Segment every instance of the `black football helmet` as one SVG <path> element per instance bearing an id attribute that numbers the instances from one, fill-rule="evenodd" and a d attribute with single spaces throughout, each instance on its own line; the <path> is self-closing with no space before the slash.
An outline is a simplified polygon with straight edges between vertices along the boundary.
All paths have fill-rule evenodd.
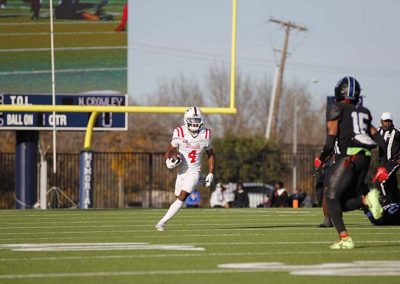
<path id="1" fill-rule="evenodd" d="M 339 80 L 339 81 L 335 87 L 335 97 L 337 101 L 341 101 L 347 99 L 356 102 L 358 102 L 360 96 L 361 90 L 360 84 L 359 83 L 355 78 L 348 76 L 347 76 Z"/>

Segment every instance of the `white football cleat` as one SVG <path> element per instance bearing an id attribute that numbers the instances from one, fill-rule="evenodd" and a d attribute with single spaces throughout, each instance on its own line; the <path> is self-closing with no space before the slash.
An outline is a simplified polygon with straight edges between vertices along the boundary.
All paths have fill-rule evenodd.
<path id="1" fill-rule="evenodd" d="M 155 227 L 157 231 L 164 231 L 165 229 L 165 224 L 157 223 Z"/>

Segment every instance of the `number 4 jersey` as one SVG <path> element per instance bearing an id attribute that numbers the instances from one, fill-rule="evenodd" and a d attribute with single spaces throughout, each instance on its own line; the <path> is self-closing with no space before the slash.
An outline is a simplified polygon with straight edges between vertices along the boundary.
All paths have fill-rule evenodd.
<path id="1" fill-rule="evenodd" d="M 336 154 L 339 156 L 346 156 L 349 147 L 362 147 L 362 145 L 353 138 L 358 135 L 368 135 L 368 131 L 371 126 L 372 117 L 369 110 L 362 106 L 358 106 L 351 104 L 335 102 L 327 106 L 326 119 L 327 121 L 338 120 L 339 126 L 339 132 L 337 136 L 337 141 Z"/>
<path id="2" fill-rule="evenodd" d="M 189 171 L 201 171 L 201 161 L 204 151 L 212 149 L 211 130 L 207 128 L 201 128 L 197 136 L 192 136 L 191 132 L 184 126 L 179 126 L 174 129 L 171 144 L 174 147 L 179 147 L 179 152 L 182 158 L 182 162 L 180 166 L 179 172 L 182 173 Z"/>

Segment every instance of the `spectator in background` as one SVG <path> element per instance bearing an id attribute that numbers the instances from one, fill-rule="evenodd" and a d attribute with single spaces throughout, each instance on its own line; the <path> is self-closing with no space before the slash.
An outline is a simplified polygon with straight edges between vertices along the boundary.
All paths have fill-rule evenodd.
<path id="1" fill-rule="evenodd" d="M 43 1 L 39 0 L 32 0 L 31 5 L 31 9 L 33 12 L 33 14 L 31 19 L 38 19 L 40 18 L 39 11 L 40 13 L 41 3 Z"/>
<path id="2" fill-rule="evenodd" d="M 240 181 L 237 185 L 235 193 L 234 206 L 234 207 L 239 208 L 248 208 L 249 206 L 249 200 L 248 193 L 244 190 L 243 185 Z"/>
<path id="3" fill-rule="evenodd" d="M 186 207 L 189 208 L 198 208 L 200 207 L 201 197 L 200 192 L 197 190 L 193 190 L 188 197 L 185 202 Z"/>
<path id="4" fill-rule="evenodd" d="M 6 4 L 7 0 L 0 0 L 0 7 L 1 9 L 5 9 L 6 8 Z"/>
<path id="5" fill-rule="evenodd" d="M 228 203 L 228 201 L 224 193 L 226 190 L 226 188 L 220 183 L 219 182 L 216 186 L 216 188 L 212 193 L 210 199 L 210 206 L 213 208 L 228 208 L 230 207 Z"/>
<path id="6" fill-rule="evenodd" d="M 119 32 L 124 31 L 126 31 L 126 26 L 128 18 L 128 3 L 124 4 L 123 12 L 120 23 L 116 29 L 115 31 Z"/>
<path id="7" fill-rule="evenodd" d="M 287 192 L 285 188 L 284 187 L 284 183 L 281 181 L 277 181 L 274 186 L 274 188 L 275 188 L 270 201 L 271 203 L 271 207 L 276 207 L 274 208 L 281 207 L 288 207 L 289 197 Z"/>

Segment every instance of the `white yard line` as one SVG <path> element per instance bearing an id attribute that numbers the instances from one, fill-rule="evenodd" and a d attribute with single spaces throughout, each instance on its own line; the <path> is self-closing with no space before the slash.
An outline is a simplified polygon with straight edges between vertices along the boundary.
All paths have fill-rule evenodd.
<path id="1" fill-rule="evenodd" d="M 57 273 L 17 274 L 0 275 L 0 279 L 23 279 L 46 278 L 52 278 L 91 277 L 104 277 L 127 276 L 137 276 L 160 275 L 184 275 L 191 274 L 195 275 L 210 274 L 219 274 L 249 272 L 254 272 L 247 270 L 234 270 L 212 269 L 204 269 L 202 270 L 171 270 L 149 271 L 132 271 L 110 272 L 92 272 L 70 273 Z"/>
<path id="2" fill-rule="evenodd" d="M 93 220 L 70 221 L 66 220 L 52 221 L 39 221 L 35 219 L 36 227 L 40 227 L 39 224 L 47 225 L 52 224 L 59 224 L 59 225 L 63 224 L 67 225 L 84 224 L 93 224 Z M 154 219 L 150 218 L 147 220 L 136 220 L 131 217 L 127 220 L 102 220 L 96 219 L 96 223 L 103 224 L 109 223 L 116 224 L 121 223 L 119 224 L 142 223 L 153 224 Z M 232 221 L 232 218 L 223 217 L 225 218 L 221 218 L 210 220 L 205 219 L 207 218 L 203 218 L 196 220 L 196 224 L 201 223 L 206 223 L 206 224 L 218 222 L 220 224 L 224 224 L 223 221 Z M 265 222 L 265 221 L 269 222 L 273 220 L 266 219 L 260 220 L 260 218 L 241 218 L 241 221 L 245 222 L 252 221 Z M 18 222 L 13 225 L 32 225 L 32 222 Z M 193 220 L 193 217 L 179 216 L 179 218 L 189 219 Z M 267 216 L 271 218 L 274 218 L 274 216 Z M 315 218 L 312 216 L 303 216 L 306 217 L 310 217 Z M 0 230 L 2 229 L 0 226 Z M 9 227 L 12 228 L 14 227 Z"/>
<path id="3" fill-rule="evenodd" d="M 12 251 L 46 252 L 53 252 L 57 251 L 58 252 L 65 251 L 69 252 L 74 251 L 118 251 L 141 250 L 156 250 L 179 251 L 203 251 L 206 249 L 199 247 L 195 247 L 191 245 L 173 244 L 151 244 L 144 242 L 129 243 L 127 242 L 122 242 L 120 243 L 46 243 L 34 244 L 30 243 L 22 244 L 6 244 L 0 245 L 0 249 L 8 249 Z"/>
<path id="4" fill-rule="evenodd" d="M 179 245 L 190 246 L 225 246 L 246 245 L 296 245 L 303 244 L 301 245 L 308 244 L 329 244 L 333 241 L 274 241 L 244 242 L 237 242 L 231 241 L 233 242 L 220 242 L 216 243 L 204 242 L 186 243 L 182 243 Z M 400 243 L 400 240 L 358 240 L 357 243 Z M 0 248 L 4 249 L 9 246 L 13 244 L 4 244 L 0 246 Z M 175 244 L 161 244 L 164 245 L 177 245 Z M 15 244 L 18 245 L 25 245 L 23 244 Z M 91 244 L 96 244 L 95 242 Z M 36 244 L 39 245 L 41 244 Z"/>
<path id="5" fill-rule="evenodd" d="M 277 226 L 276 229 L 291 230 L 291 229 L 298 230 L 298 228 L 280 228 L 281 225 L 288 226 L 294 226 L 298 225 L 305 226 L 315 226 L 315 223 L 282 223 L 278 222 L 274 223 L 265 223 L 247 224 L 241 224 L 241 226 L 248 226 L 251 228 L 237 227 L 238 223 L 203 224 L 205 225 L 193 223 L 193 225 L 197 228 L 193 229 L 172 229 L 171 232 L 190 231 L 202 231 L 206 228 L 214 230 L 241 230 L 245 231 L 250 230 L 275 230 L 275 228 L 270 226 Z M 65 231 L 50 232 L 48 231 L 34 232 L 2 232 L 3 235 L 12 235 L 16 234 L 23 235 L 51 234 L 75 234 L 98 233 L 122 233 L 139 232 L 136 230 L 96 230 L 74 231 L 69 230 Z M 122 225 L 108 225 L 102 226 L 98 224 L 93 225 L 83 226 L 71 226 L 72 228 L 76 227 L 91 228 L 96 228 L 103 227 L 107 228 L 124 227 L 143 227 L 147 228 L 154 225 L 150 224 L 144 224 Z M 66 226 L 54 226 L 45 227 L 42 226 L 38 227 L 20 227 L 20 229 L 41 229 L 66 228 Z M 197 229 L 202 226 L 204 229 Z M 209 228 L 211 227 L 221 227 L 219 228 Z M 9 227 L 7 230 L 11 229 L 13 227 Z M 224 227 L 226 226 L 233 226 L 231 227 Z M 145 230 L 139 230 L 142 231 L 147 231 Z M 254 226 L 255 228 L 250 227 Z"/>
<path id="6" fill-rule="evenodd" d="M 206 227 L 214 231 L 298 231 L 300 228 L 292 227 L 284 228 L 280 227 L 281 225 L 290 226 L 298 225 L 305 226 L 312 226 L 312 228 L 307 228 L 320 231 L 325 230 L 320 228 L 314 227 L 316 223 L 282 223 L 276 222 L 278 223 L 252 224 L 247 224 L 250 226 L 252 225 L 256 227 L 236 227 L 238 225 L 234 223 L 232 224 L 207 224 L 202 227 L 204 228 L 198 228 L 200 226 L 193 224 L 197 228 L 186 229 L 172 229 L 168 231 L 173 232 L 203 232 Z M 25 235 L 30 236 L 48 234 L 53 235 L 58 234 L 62 234 L 66 235 L 71 234 L 91 234 L 104 233 L 111 234 L 132 233 L 136 233 L 154 231 L 153 224 L 146 225 L 131 225 L 131 227 L 143 227 L 147 228 L 151 227 L 151 229 L 129 230 L 96 230 L 74 231 L 69 230 L 65 231 L 51 232 L 48 231 L 44 232 L 2 232 L 1 235 Z M 378 230 L 377 227 L 371 226 L 372 227 L 360 228 L 354 227 L 351 231 L 362 230 Z M 381 228 L 384 230 L 393 230 L 398 232 L 400 229 L 398 226 L 395 226 L 390 228 Z M 99 225 L 91 226 L 98 229 Z M 217 226 L 223 228 L 209 228 Z M 42 229 L 45 227 L 37 227 L 37 229 Z M 235 227 L 222 227 L 225 226 L 229 226 L 230 225 Z M 55 227 L 47 227 L 51 229 Z M 67 226 L 62 226 L 63 229 Z M 111 226 L 104 226 L 107 227 L 113 227 Z M 242 226 L 246 226 L 243 223 Z"/>
<path id="7" fill-rule="evenodd" d="M 32 214 L 12 213 L 0 212 L 0 221 L 3 217 L 18 218 L 25 218 L 34 217 L 35 220 L 39 219 L 48 220 L 65 216 L 72 217 L 76 216 L 86 218 L 109 218 L 113 217 L 124 218 L 131 218 L 131 216 L 159 215 L 165 213 L 168 209 L 151 209 L 151 212 L 144 212 L 140 210 L 137 211 L 133 210 L 126 210 L 117 212 L 116 210 L 110 210 L 110 212 L 104 211 L 90 211 L 86 212 L 70 211 L 66 213 L 53 212 L 54 215 L 44 217 L 39 214 L 45 212 L 37 212 L 37 214 Z M 246 211 L 242 210 L 238 210 L 208 209 L 193 210 L 190 209 L 181 211 L 187 216 L 181 216 L 188 218 L 193 218 L 186 215 L 193 215 L 195 217 L 202 218 L 204 217 L 215 218 L 215 215 L 203 216 L 209 214 L 213 214 L 217 212 L 219 216 L 227 215 L 232 217 L 236 215 L 243 216 L 243 214 L 248 215 L 253 215 L 261 218 L 263 216 L 284 216 L 293 217 L 282 213 L 284 212 L 253 209 Z M 302 214 L 309 216 L 313 215 L 322 217 L 322 211 L 316 211 L 314 212 L 306 211 Z M 352 215 L 356 215 L 356 213 L 349 213 Z"/>
<path id="8" fill-rule="evenodd" d="M 56 51 L 73 51 L 92 50 L 102 50 L 123 49 L 127 49 L 127 46 L 85 46 L 87 47 L 81 46 L 83 47 L 60 47 L 53 49 Z M 0 53 L 9 53 L 28 52 L 39 52 L 50 51 L 50 48 L 14 48 L 10 49 L 0 49 Z"/>
<path id="9" fill-rule="evenodd" d="M 124 33 L 120 33 L 113 31 L 97 31 L 99 32 L 93 31 L 89 31 L 85 32 L 54 32 L 54 35 L 91 35 L 106 34 L 125 35 Z M 50 37 L 50 32 L 11 32 L 9 33 L 0 33 L 0 36 L 36 36 L 49 35 Z"/>
<path id="10" fill-rule="evenodd" d="M 174 239 L 180 238 L 197 237 L 232 237 L 245 236 L 249 236 L 249 234 L 244 233 L 242 234 L 179 234 L 179 236 L 173 235 L 159 235 L 161 234 L 153 235 L 136 235 L 135 237 L 138 239 L 143 239 L 145 240 L 150 238 L 165 239 L 173 238 Z M 56 237 L 29 237 L 29 240 L 41 241 L 46 240 L 76 240 L 76 237 L 65 237 L 67 236 L 60 237 Z M 356 235 L 389 235 L 387 236 L 396 235 L 396 236 L 400 233 L 397 231 L 388 233 L 372 232 L 360 232 L 354 234 Z M 13 237 L 11 238 L 0 238 L 0 241 L 4 242 L 17 241 L 27 241 L 27 237 L 18 238 L 20 237 Z M 83 240 L 85 239 L 89 240 L 98 239 L 105 239 L 105 236 L 94 236 L 79 236 L 79 240 Z M 309 233 L 303 233 L 300 235 L 314 235 L 319 236 L 322 234 L 319 232 L 311 232 Z M 266 234 L 251 233 L 251 236 L 266 236 Z"/>
<path id="11" fill-rule="evenodd" d="M 56 68 L 55 73 L 68 73 L 89 72 L 101 72 L 120 71 L 124 71 L 128 69 L 125 67 L 118 67 L 110 68 L 112 67 L 109 68 L 91 68 L 71 69 L 57 69 Z M 12 71 L 0 72 L 0 76 L 13 75 L 33 75 L 50 74 L 52 70 L 34 70 L 30 71 Z"/>
<path id="12" fill-rule="evenodd" d="M 117 259 L 138 259 L 157 258 L 187 257 L 216 257 L 239 256 L 258 256 L 281 255 L 303 255 L 326 254 L 335 254 L 338 252 L 331 250 L 322 250 L 318 251 L 308 251 L 264 252 L 255 252 L 223 253 L 195 253 L 173 254 L 153 254 L 111 255 L 103 255 L 81 256 L 71 256 L 49 257 L 32 257 L 10 258 L 0 258 L 0 262 L 38 261 L 47 261 L 70 260 L 74 261 L 77 260 L 95 260 L 104 259 L 108 260 Z M 356 253 L 359 254 L 387 254 L 387 252 L 378 250 L 377 251 L 371 250 L 353 250 L 352 254 Z M 399 253 L 400 250 L 392 250 L 391 253 Z"/>
<path id="13" fill-rule="evenodd" d="M 139 221 L 130 221 L 122 222 L 122 224 L 118 224 L 118 221 L 114 222 L 104 222 L 105 223 L 112 223 L 111 225 L 107 224 L 104 224 L 100 221 L 97 220 L 94 222 L 89 221 L 81 223 L 65 223 L 65 225 L 59 224 L 58 222 L 59 226 L 48 226 L 44 225 L 40 226 L 37 225 L 33 226 L 21 226 L 18 223 L 13 226 L 4 226 L 0 227 L 0 232 L 1 230 L 24 229 L 53 229 L 58 228 L 64 229 L 70 225 L 74 228 L 102 228 L 125 227 L 146 227 L 154 225 L 155 220 Z M 243 222 L 239 225 L 246 229 L 250 229 L 244 226 L 252 227 L 251 226 L 265 227 L 273 225 L 282 225 L 291 226 L 300 225 L 304 226 L 311 225 L 317 225 L 310 221 L 306 223 L 302 222 L 294 222 L 294 220 L 289 220 L 283 222 L 279 220 L 267 220 L 253 219 L 254 222 L 249 222 L 252 221 L 247 219 L 248 223 Z M 227 229 L 232 229 L 227 226 L 233 226 L 238 229 L 238 224 L 232 221 L 232 219 L 227 219 L 225 223 L 220 220 L 209 221 L 205 220 L 197 220 L 193 222 L 193 226 L 202 226 L 206 227 L 213 226 L 211 227 L 218 226 Z M 144 223 L 142 224 L 131 224 L 133 223 Z"/>
<path id="14" fill-rule="evenodd" d="M 296 245 L 300 244 L 304 245 L 305 244 L 326 244 L 333 243 L 330 241 L 277 241 L 275 242 L 231 242 L 209 243 L 206 242 L 202 243 L 187 243 L 184 245 L 191 245 L 195 246 L 200 245 L 214 246 L 237 245 Z M 400 243 L 400 240 L 375 240 L 377 241 L 371 240 L 364 241 L 360 240 L 355 241 L 358 243 Z"/>
<path id="15" fill-rule="evenodd" d="M 54 25 L 86 25 L 105 24 L 113 24 L 121 22 L 119 21 L 100 21 L 96 22 L 86 21 L 81 21 L 75 20 L 73 21 L 56 21 L 55 20 Z M 24 26 L 24 25 L 28 26 L 32 26 L 32 22 L 21 22 L 17 23 L 0 23 L 0 26 Z M 48 26 L 50 24 L 47 22 L 35 22 L 34 24 L 35 26 L 40 25 L 44 25 Z"/>
<path id="16" fill-rule="evenodd" d="M 252 223 L 241 223 L 239 228 L 237 223 L 226 223 L 196 222 L 193 229 L 171 229 L 171 232 L 182 231 L 203 231 L 205 229 L 216 230 L 275 230 L 279 231 L 292 230 L 298 230 L 298 227 L 292 228 L 282 228 L 279 226 L 295 226 L 299 225 L 304 226 L 313 226 L 316 228 L 311 228 L 319 231 L 320 233 L 326 229 L 319 228 L 313 223 L 291 223 L 269 222 L 262 223 L 259 221 Z M 145 222 L 145 224 L 112 224 L 108 225 L 102 224 L 93 224 L 93 222 L 88 222 L 81 225 L 74 224 L 74 225 L 67 224 L 58 226 L 4 226 L 0 227 L 0 233 L 2 230 L 6 231 L 24 229 L 32 229 L 36 230 L 49 229 L 64 229 L 69 226 L 70 230 L 66 231 L 52 232 L 55 233 L 86 233 L 88 230 L 78 231 L 80 230 L 72 231 L 73 229 L 86 228 L 116 228 L 123 227 L 121 228 L 138 227 L 153 227 L 154 222 Z M 130 230 L 105 231 L 99 230 L 95 231 L 91 230 L 89 232 L 133 232 Z M 37 232 L 2 232 L 2 234 L 29 234 Z M 395 227 L 400 233 L 400 227 L 396 226 Z M 143 232 L 147 230 L 135 231 L 138 232 Z M 199 227 L 203 227 L 204 229 L 198 229 Z M 221 227 L 216 229 L 213 227 Z M 353 230 L 358 228 L 352 228 Z M 377 230 L 375 226 L 375 230 Z M 226 227 L 231 226 L 233 227 Z"/>

